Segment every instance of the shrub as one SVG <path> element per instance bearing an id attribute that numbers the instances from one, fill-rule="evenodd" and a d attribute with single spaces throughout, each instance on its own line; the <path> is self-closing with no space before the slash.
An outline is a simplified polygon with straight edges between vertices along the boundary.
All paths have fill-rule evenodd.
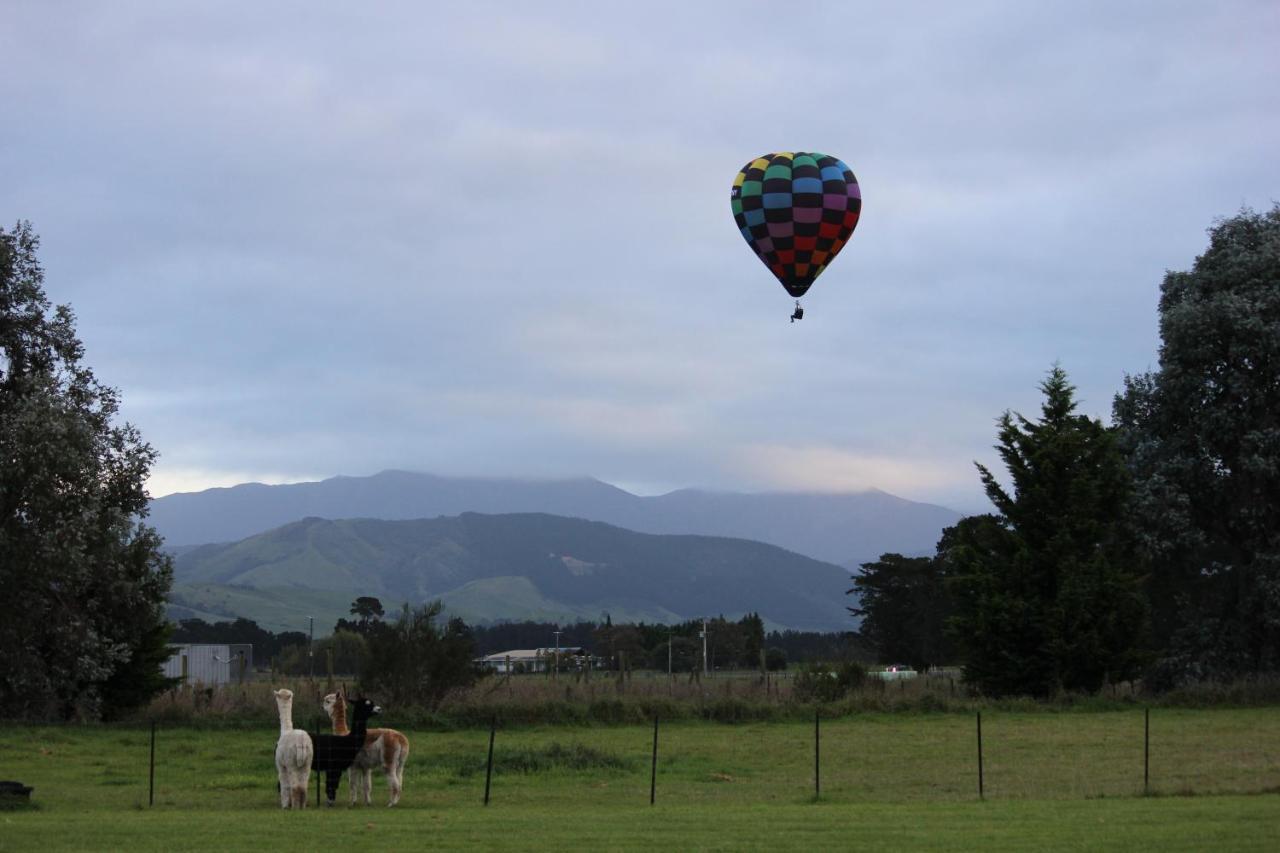
<path id="1" fill-rule="evenodd" d="M 469 686 L 476 681 L 478 674 L 472 663 L 474 644 L 470 631 L 460 619 L 451 619 L 442 631 L 434 622 L 443 610 L 441 601 L 437 600 L 415 608 L 405 607 L 395 625 L 382 626 L 371 632 L 367 665 L 361 680 L 363 689 L 370 694 L 376 693 L 387 702 L 402 706 L 416 704 L 433 710 L 450 691 Z"/>
<path id="2" fill-rule="evenodd" d="M 852 690 L 863 686 L 867 680 L 865 668 L 860 664 L 850 660 L 839 664 L 813 663 L 804 666 L 797 672 L 793 688 L 795 699 L 804 702 L 833 702 L 842 699 Z"/>

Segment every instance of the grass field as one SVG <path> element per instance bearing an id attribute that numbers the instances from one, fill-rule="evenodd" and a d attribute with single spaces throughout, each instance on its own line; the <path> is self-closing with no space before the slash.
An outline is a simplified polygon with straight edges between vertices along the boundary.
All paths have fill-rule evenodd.
<path id="1" fill-rule="evenodd" d="M 1143 718 L 1141 712 L 983 713 L 985 800 L 978 800 L 975 720 L 965 714 L 864 714 L 823 721 L 821 732 L 821 797 L 815 801 L 813 725 L 797 723 L 731 725 L 685 722 L 660 728 L 656 807 L 649 806 L 651 726 L 516 728 L 497 732 L 491 805 L 483 806 L 488 731 L 408 732 L 413 744 L 401 807 L 388 811 L 384 780 L 375 779 L 375 808 L 348 808 L 345 782 L 336 808 L 285 813 L 278 809 L 272 760 L 275 732 L 158 729 L 155 806 L 147 806 L 149 731 L 134 727 L 9 727 L 0 733 L 0 776 L 35 785 L 38 808 L 0 812 L 0 850 L 318 849 L 333 842 L 349 850 L 436 847 L 452 849 L 843 849 L 1035 850 L 1046 849 L 1275 849 L 1280 833 L 1280 709 L 1160 710 L 1151 714 L 1151 797 L 1143 793 Z"/>

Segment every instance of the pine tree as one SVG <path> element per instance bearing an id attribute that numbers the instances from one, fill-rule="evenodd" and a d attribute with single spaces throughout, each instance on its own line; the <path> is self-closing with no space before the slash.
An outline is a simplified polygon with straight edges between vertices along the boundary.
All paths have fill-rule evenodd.
<path id="1" fill-rule="evenodd" d="M 876 650 L 882 663 L 905 662 L 920 670 L 947 662 L 952 653 L 944 629 L 953 609 L 943 581 L 942 560 L 936 557 L 909 557 L 887 552 L 879 560 L 861 564 L 862 572 L 853 578 L 853 586 L 847 593 L 858 595 L 858 606 L 848 608 L 851 613 L 862 618 L 858 635 Z"/>
<path id="2" fill-rule="evenodd" d="M 1045 695 L 1061 691 L 1095 691 L 1106 682 L 1134 676 L 1143 659 L 1138 651 L 1145 627 L 1145 605 L 1122 519 L 1130 484 L 1113 429 L 1075 412 L 1074 390 L 1062 368 L 1055 366 L 1040 387 L 1045 397 L 1038 422 L 1007 411 L 1000 419 L 998 450 L 1012 488 L 1006 489 L 986 467 L 978 465 L 983 486 L 997 513 L 964 520 L 944 538 L 942 548 L 958 612 L 951 625 L 962 650 L 967 678 L 987 693 Z"/>

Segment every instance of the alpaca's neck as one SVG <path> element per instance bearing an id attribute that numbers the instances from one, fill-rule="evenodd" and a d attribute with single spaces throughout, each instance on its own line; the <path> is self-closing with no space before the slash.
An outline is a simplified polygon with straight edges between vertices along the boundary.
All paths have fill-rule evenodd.
<path id="1" fill-rule="evenodd" d="M 285 700 L 277 698 L 278 707 L 280 719 L 281 735 L 293 730 L 294 727 L 292 722 L 291 709 L 292 704 L 291 700 Z"/>
<path id="2" fill-rule="evenodd" d="M 367 736 L 367 718 L 357 712 L 354 719 L 354 727 L 349 733 L 352 737 L 357 737 L 362 740 Z"/>
<path id="3" fill-rule="evenodd" d="M 346 712 L 346 706 L 345 702 L 342 698 L 338 698 L 333 705 L 333 721 L 334 732 L 339 735 L 346 735 L 350 733 L 348 726 Z"/>

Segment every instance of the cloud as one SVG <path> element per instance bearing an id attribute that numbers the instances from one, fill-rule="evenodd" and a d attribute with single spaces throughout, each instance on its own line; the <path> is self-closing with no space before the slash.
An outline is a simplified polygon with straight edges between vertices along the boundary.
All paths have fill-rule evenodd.
<path id="1" fill-rule="evenodd" d="M 819 4 L 781 16 L 775 4 L 651 4 L 642 16 L 601 4 L 382 6 L 378 12 L 301 4 L 152 3 L 115 5 L 14 3 L 0 32 L 0 72 L 24 83 L 8 93 L 0 172 L 11 217 L 31 218 L 42 237 L 50 298 L 73 304 L 94 372 L 122 391 L 123 410 L 161 454 L 156 483 L 294 478 L 402 467 L 443 473 L 548 476 L 592 474 L 615 482 L 736 488 L 878 487 L 922 499 L 981 505 L 972 459 L 989 460 L 995 419 L 1005 408 L 1034 412 L 1044 370 L 1061 360 L 1092 414 L 1104 417 L 1125 373 L 1145 370 L 1157 357 L 1156 300 L 1163 271 L 1190 265 L 1214 217 L 1271 204 L 1280 181 L 1279 9 L 1267 2 L 1136 8 L 1099 3 Z M 789 325 L 790 300 L 743 243 L 728 213 L 728 186 L 740 165 L 763 152 L 796 148 L 827 150 L 849 161 L 864 187 L 864 217 L 853 240 L 806 298 L 807 319 Z"/>
<path id="2" fill-rule="evenodd" d="M 933 459 L 920 456 L 885 456 L 860 453 L 837 447 L 771 444 L 742 447 L 734 461 L 735 465 L 770 487 L 787 491 L 851 492 L 880 489 L 901 495 L 915 495 L 957 491 L 973 478 L 972 467 L 957 466 L 953 460 Z"/>
<path id="3" fill-rule="evenodd" d="M 150 496 L 156 498 L 176 493 L 195 492 L 213 488 L 225 488 L 244 483 L 259 482 L 273 484 L 280 484 L 312 481 L 324 478 L 318 475 L 302 475 L 243 470 L 239 471 L 225 468 L 207 469 L 169 466 L 152 472 L 146 484 Z"/>

